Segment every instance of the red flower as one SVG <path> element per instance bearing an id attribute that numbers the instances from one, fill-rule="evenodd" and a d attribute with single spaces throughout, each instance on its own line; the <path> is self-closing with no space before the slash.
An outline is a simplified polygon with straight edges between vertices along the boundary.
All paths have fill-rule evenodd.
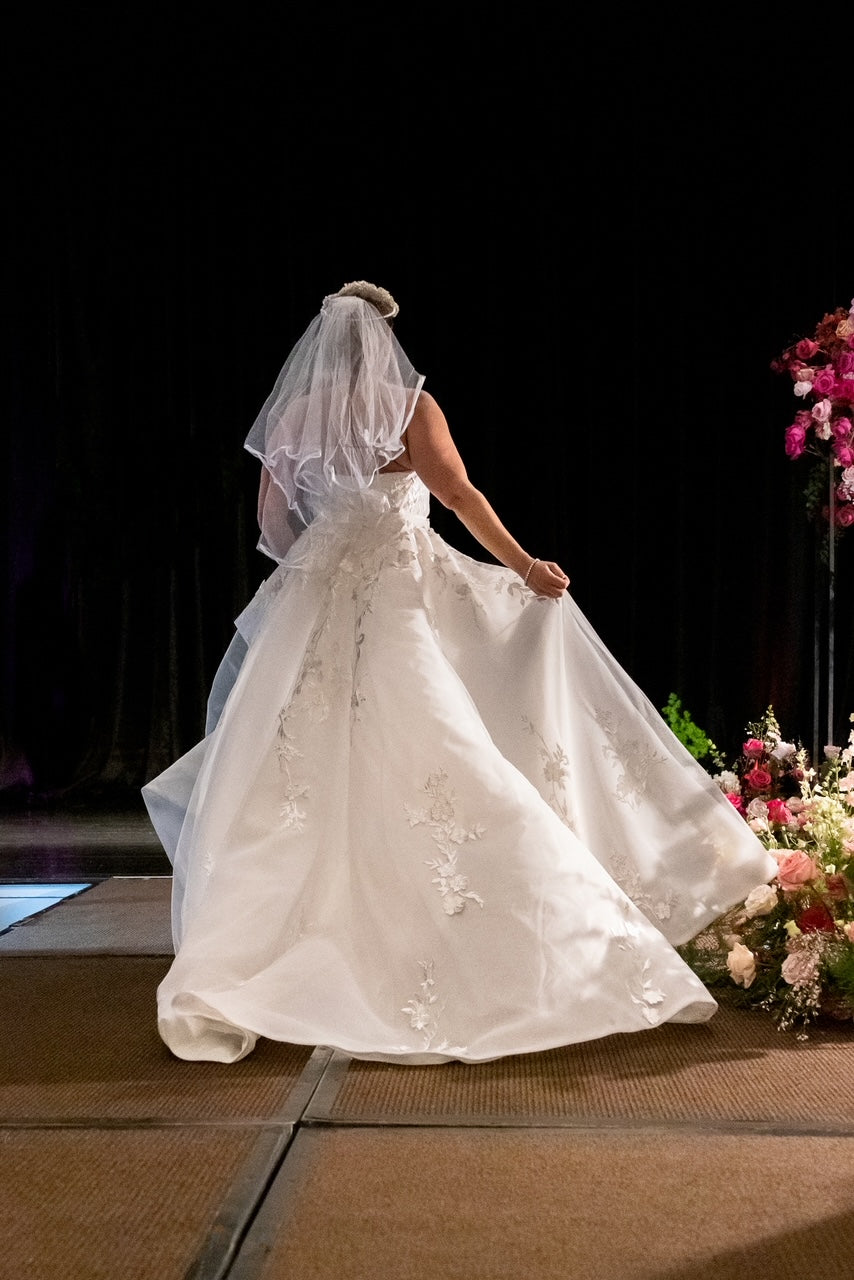
<path id="1" fill-rule="evenodd" d="M 823 904 L 816 904 L 807 908 L 797 916 L 796 921 L 797 926 L 803 933 L 820 932 L 835 932 L 835 923 L 831 914 Z"/>
<path id="2" fill-rule="evenodd" d="M 760 791 L 768 789 L 772 783 L 772 776 L 768 771 L 759 767 L 755 767 L 745 775 L 745 781 L 753 790 Z"/>
<path id="3" fill-rule="evenodd" d="M 847 899 L 849 895 L 848 886 L 845 876 L 838 873 L 826 876 L 826 888 L 828 895 L 833 899 L 838 901 Z"/>

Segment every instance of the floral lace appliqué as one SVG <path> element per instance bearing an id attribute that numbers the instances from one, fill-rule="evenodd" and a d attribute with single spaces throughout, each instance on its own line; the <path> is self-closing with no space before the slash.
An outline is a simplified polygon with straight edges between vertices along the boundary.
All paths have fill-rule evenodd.
<path id="1" fill-rule="evenodd" d="M 448 916 L 462 913 L 468 899 L 483 907 L 483 899 L 469 888 L 469 878 L 458 871 L 458 847 L 468 841 L 481 839 L 486 829 L 478 823 L 467 829 L 458 825 L 455 814 L 455 794 L 449 789 L 447 773 L 441 769 L 429 776 L 423 790 L 430 799 L 430 807 L 416 810 L 404 802 L 410 828 L 423 824 L 429 825 L 432 839 L 441 852 L 442 858 L 426 860 L 426 865 L 436 873 L 432 882 L 437 885 L 441 896 L 443 909 Z"/>
<path id="2" fill-rule="evenodd" d="M 613 716 L 606 712 L 596 711 L 596 721 L 609 739 L 602 746 L 602 753 L 622 768 L 615 790 L 618 798 L 635 809 L 639 807 L 647 786 L 650 773 L 655 765 L 665 762 L 667 758 L 663 753 L 656 752 L 650 743 L 619 730 Z"/>
<path id="3" fill-rule="evenodd" d="M 632 924 L 625 922 L 624 931 L 619 934 L 618 946 L 621 951 L 628 952 L 632 973 L 626 984 L 632 1001 L 640 1010 L 642 1016 L 649 1025 L 656 1026 L 661 1020 L 661 1007 L 666 995 L 654 982 L 651 977 L 652 967 L 651 960 L 638 954 L 636 940 L 637 932 Z"/>
<path id="4" fill-rule="evenodd" d="M 280 772 L 284 775 L 285 781 L 279 812 L 285 828 L 290 828 L 298 832 L 302 831 L 306 814 L 300 804 L 308 795 L 308 785 L 294 780 L 290 764 L 302 755 L 287 728 L 289 712 L 287 707 L 279 711 L 276 750 Z"/>
<path id="5" fill-rule="evenodd" d="M 435 991 L 434 961 L 419 962 L 424 977 L 419 985 L 420 995 L 411 999 L 400 1011 L 409 1017 L 412 1029 L 422 1033 L 424 1049 L 428 1049 L 438 1031 L 438 1020 L 443 1008 L 438 1006 L 438 997 Z"/>
<path id="6" fill-rule="evenodd" d="M 569 758 L 563 747 L 558 742 L 550 748 L 543 736 L 526 715 L 522 717 L 527 730 L 538 742 L 538 750 L 542 763 L 543 777 L 549 788 L 549 793 L 546 798 L 549 805 L 567 826 L 572 827 L 572 817 L 566 797 L 566 782 L 569 776 Z"/>
<path id="7" fill-rule="evenodd" d="M 663 922 L 671 918 L 673 908 L 678 905 L 679 896 L 669 887 L 662 893 L 654 895 L 644 890 L 640 877 L 636 869 L 624 855 L 613 853 L 610 859 L 611 870 L 613 877 L 620 887 L 637 907 L 649 918 L 655 921 Z"/>

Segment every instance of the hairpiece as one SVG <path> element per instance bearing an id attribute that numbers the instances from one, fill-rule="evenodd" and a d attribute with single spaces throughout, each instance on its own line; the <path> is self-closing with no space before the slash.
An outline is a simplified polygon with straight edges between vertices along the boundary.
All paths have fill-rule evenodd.
<path id="1" fill-rule="evenodd" d="M 341 297 L 357 297 L 372 303 L 380 313 L 381 317 L 388 320 L 397 315 L 400 308 L 388 290 L 366 281 L 362 280 L 347 283 L 337 293 L 324 297 L 324 304 L 334 298 Z"/>

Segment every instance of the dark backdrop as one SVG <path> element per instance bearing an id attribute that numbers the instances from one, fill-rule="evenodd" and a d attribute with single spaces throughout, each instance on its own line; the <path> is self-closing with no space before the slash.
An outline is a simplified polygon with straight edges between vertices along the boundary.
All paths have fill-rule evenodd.
<path id="1" fill-rule="evenodd" d="M 793 394 L 768 366 L 780 350 L 854 295 L 849 77 L 831 49 L 804 51 L 789 33 L 679 27 L 660 15 L 628 27 L 469 9 L 444 23 L 431 12 L 399 7 L 320 18 L 192 15 L 59 18 L 50 30 L 22 28 L 9 47 L 7 371 L 3 438 L 2 797 L 16 804 L 137 794 L 140 785 L 201 736 L 208 685 L 241 608 L 272 565 L 255 550 L 256 465 L 242 442 L 288 351 L 327 293 L 358 277 L 389 287 L 402 305 L 396 333 L 445 411 L 473 478 L 531 554 L 558 559 L 571 575 L 576 599 L 615 655 L 659 707 L 674 691 L 723 750 L 737 747 L 744 726 L 772 704 L 788 737 L 828 739 L 812 718 L 815 603 L 825 598 L 802 494 L 806 472 L 783 453 Z M 841 741 L 853 706 L 850 532 L 838 544 L 834 735 Z M 485 558 L 441 507 L 433 522 L 456 546 Z"/>

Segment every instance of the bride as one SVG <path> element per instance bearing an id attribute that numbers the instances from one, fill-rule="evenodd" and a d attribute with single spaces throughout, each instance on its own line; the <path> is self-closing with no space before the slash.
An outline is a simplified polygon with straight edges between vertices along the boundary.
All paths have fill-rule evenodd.
<path id="1" fill-rule="evenodd" d="M 443 414 L 393 335 L 397 305 L 387 291 L 360 280 L 329 296 L 290 354 L 245 443 L 262 464 L 258 548 L 278 563 L 242 614 L 212 687 L 205 738 L 142 790 L 150 818 L 172 862 L 174 960 L 158 991 L 158 1028 L 167 1047 L 180 1058 L 237 1062 L 261 1037 L 338 1049 L 354 1057 L 416 1064 L 484 1060 L 712 1016 L 717 1004 L 675 949 L 776 873 L 772 857 L 605 647 L 566 590 L 570 581 L 557 563 L 528 555 L 469 480 Z M 429 525 L 430 495 L 454 512 L 498 564 L 478 562 L 451 547 Z"/>

